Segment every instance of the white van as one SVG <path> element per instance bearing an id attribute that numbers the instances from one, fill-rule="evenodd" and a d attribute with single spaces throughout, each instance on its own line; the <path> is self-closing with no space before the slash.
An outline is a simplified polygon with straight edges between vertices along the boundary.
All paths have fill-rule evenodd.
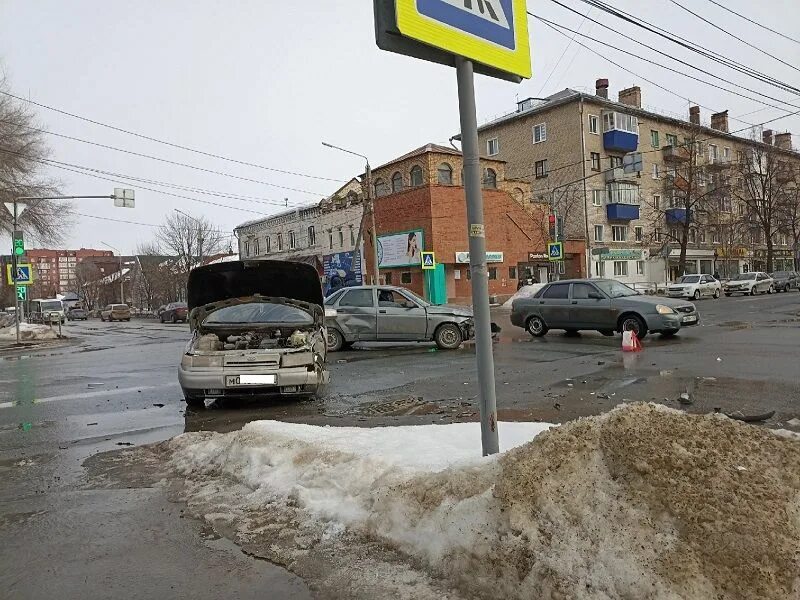
<path id="1" fill-rule="evenodd" d="M 28 320 L 31 323 L 48 323 L 58 321 L 64 324 L 66 319 L 65 312 L 62 301 L 57 299 L 37 299 L 31 301 L 30 310 Z"/>

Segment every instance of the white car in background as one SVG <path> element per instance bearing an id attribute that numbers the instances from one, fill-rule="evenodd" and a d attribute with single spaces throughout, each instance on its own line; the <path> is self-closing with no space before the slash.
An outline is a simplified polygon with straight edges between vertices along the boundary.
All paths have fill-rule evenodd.
<path id="1" fill-rule="evenodd" d="M 719 298 L 722 292 L 722 284 L 711 275 L 703 274 L 696 274 L 694 275 L 685 275 L 681 277 L 674 283 L 669 285 L 667 289 L 667 295 L 672 298 L 684 298 L 698 300 L 702 297 L 706 297 Z"/>
<path id="2" fill-rule="evenodd" d="M 762 272 L 749 272 L 742 273 L 727 282 L 724 287 L 724 292 L 727 297 L 737 293 L 743 294 L 747 294 L 752 296 L 758 293 L 767 293 L 772 294 L 774 291 L 774 281 L 772 277 L 766 273 Z"/>

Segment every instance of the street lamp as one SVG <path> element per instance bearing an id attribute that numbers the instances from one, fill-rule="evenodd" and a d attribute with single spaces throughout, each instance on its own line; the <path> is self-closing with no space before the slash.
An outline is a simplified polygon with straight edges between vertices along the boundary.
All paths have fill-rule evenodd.
<path id="1" fill-rule="evenodd" d="M 119 261 L 120 283 L 120 303 L 123 304 L 125 303 L 124 298 L 124 286 L 123 269 L 122 252 L 116 248 L 106 243 L 101 241 L 100 243 L 105 246 L 118 253 Z"/>
<path id="2" fill-rule="evenodd" d="M 31 201 L 87 199 L 112 199 L 116 207 L 135 208 L 135 190 L 125 188 L 115 188 L 113 194 L 101 196 L 95 195 L 47 196 L 36 197 L 32 196 L 15 197 L 12 202 L 3 202 L 12 215 L 12 278 L 15 285 L 15 311 L 16 345 L 20 344 L 20 296 L 19 287 L 16 283 L 18 279 L 18 261 L 24 253 L 23 232 L 18 229 L 18 220 L 27 207 L 27 203 Z M 22 204 L 22 210 L 18 209 Z"/>
<path id="3" fill-rule="evenodd" d="M 355 252 L 360 254 L 360 248 L 363 226 L 363 222 L 367 207 L 369 207 L 371 222 L 371 226 L 373 237 L 372 243 L 373 263 L 373 284 L 379 284 L 379 270 L 377 244 L 377 233 L 375 221 L 375 214 L 371 171 L 371 167 L 368 158 L 364 155 L 323 141 L 321 145 L 363 158 L 366 162 L 365 169 L 365 176 L 367 191 L 367 199 L 362 216 L 362 225 L 359 229 L 358 237 L 356 243 Z"/>

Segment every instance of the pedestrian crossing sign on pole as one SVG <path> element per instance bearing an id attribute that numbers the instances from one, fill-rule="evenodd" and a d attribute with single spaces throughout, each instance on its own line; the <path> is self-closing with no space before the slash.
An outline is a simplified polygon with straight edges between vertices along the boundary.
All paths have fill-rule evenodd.
<path id="1" fill-rule="evenodd" d="M 436 266 L 435 260 L 435 256 L 434 252 L 429 252 L 423 251 L 421 254 L 421 262 L 423 270 L 435 270 Z"/>
<path id="2" fill-rule="evenodd" d="M 23 264 L 21 263 L 16 265 L 16 272 L 13 272 L 12 265 L 7 265 L 7 280 L 9 285 L 13 285 L 15 284 L 19 286 L 32 285 L 33 281 L 32 268 L 30 264 Z"/>
<path id="3" fill-rule="evenodd" d="M 548 253 L 548 257 L 550 261 L 564 261 L 563 242 L 551 242 L 547 244 Z"/>

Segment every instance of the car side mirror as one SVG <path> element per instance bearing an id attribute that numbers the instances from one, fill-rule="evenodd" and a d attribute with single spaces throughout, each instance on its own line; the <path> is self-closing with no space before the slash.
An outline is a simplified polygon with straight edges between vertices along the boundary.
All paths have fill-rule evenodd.
<path id="1" fill-rule="evenodd" d="M 589 292 L 588 294 L 588 298 L 591 299 L 597 300 L 601 300 L 604 298 L 603 297 L 600 293 L 596 292 Z"/>

